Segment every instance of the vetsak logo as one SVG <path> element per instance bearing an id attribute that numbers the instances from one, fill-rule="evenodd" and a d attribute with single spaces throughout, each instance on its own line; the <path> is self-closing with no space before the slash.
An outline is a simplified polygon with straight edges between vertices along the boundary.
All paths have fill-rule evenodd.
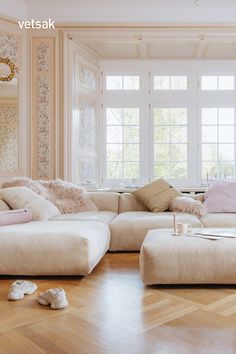
<path id="1" fill-rule="evenodd" d="M 19 26 L 22 30 L 24 28 L 27 29 L 55 29 L 54 23 L 56 22 L 54 21 L 52 21 L 50 17 L 48 20 L 41 21 L 32 19 L 31 20 L 23 21 L 18 21 Z"/>

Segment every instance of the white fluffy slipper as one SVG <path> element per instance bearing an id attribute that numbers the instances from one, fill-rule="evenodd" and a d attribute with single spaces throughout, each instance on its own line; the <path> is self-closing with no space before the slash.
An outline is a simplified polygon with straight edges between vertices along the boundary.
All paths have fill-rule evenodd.
<path id="1" fill-rule="evenodd" d="M 19 300 L 24 298 L 24 295 L 29 295 L 34 293 L 37 289 L 37 284 L 34 283 L 29 281 L 23 280 L 17 280 L 11 284 L 8 295 L 8 297 L 9 300 Z"/>
<path id="2" fill-rule="evenodd" d="M 43 293 L 39 294 L 37 300 L 39 304 L 44 305 L 51 305 L 51 308 L 54 309 L 62 309 L 68 306 L 68 303 L 65 292 L 63 288 L 53 288 L 55 289 L 50 289 L 47 291 Z"/>

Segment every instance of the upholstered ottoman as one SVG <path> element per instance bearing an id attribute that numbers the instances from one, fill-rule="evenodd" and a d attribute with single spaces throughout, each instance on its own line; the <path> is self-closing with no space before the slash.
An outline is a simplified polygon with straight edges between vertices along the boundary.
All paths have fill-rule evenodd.
<path id="1" fill-rule="evenodd" d="M 34 221 L 30 223 L 6 226 L 0 227 L 0 274 L 23 275 L 86 275 L 90 273 L 106 252 L 109 246 L 110 236 L 109 226 L 101 222 L 89 221 Z"/>
<path id="2" fill-rule="evenodd" d="M 209 240 L 200 238 L 185 236 L 172 236 L 171 233 L 174 230 L 153 230 L 148 232 L 141 249 L 140 258 L 140 269 L 142 278 L 145 284 L 232 284 L 236 284 L 236 238 L 222 238 L 218 240 Z"/>

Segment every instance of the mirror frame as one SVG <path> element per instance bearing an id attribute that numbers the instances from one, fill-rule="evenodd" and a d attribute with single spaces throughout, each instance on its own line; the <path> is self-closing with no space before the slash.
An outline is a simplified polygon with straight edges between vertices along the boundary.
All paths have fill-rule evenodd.
<path id="1" fill-rule="evenodd" d="M 0 81 L 6 81 L 8 82 L 12 80 L 16 75 L 16 74 L 18 71 L 17 67 L 10 59 L 6 58 L 0 57 L 0 64 L 2 63 L 8 65 L 8 66 L 10 70 L 10 74 L 7 76 L 0 76 Z"/>

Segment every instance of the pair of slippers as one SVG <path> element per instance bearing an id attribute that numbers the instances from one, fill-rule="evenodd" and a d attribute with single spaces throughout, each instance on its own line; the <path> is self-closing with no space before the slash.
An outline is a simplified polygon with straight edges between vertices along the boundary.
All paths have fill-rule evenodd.
<path id="1" fill-rule="evenodd" d="M 68 306 L 68 303 L 65 292 L 63 288 L 53 288 L 55 289 L 50 289 L 45 292 L 39 294 L 37 298 L 38 303 L 42 305 L 50 305 L 52 309 L 62 309 Z M 37 284 L 34 283 L 29 281 L 21 280 L 16 280 L 11 286 L 9 290 L 8 297 L 8 299 L 13 301 L 23 299 L 25 294 L 26 295 L 30 295 L 34 293 L 38 288 Z"/>

